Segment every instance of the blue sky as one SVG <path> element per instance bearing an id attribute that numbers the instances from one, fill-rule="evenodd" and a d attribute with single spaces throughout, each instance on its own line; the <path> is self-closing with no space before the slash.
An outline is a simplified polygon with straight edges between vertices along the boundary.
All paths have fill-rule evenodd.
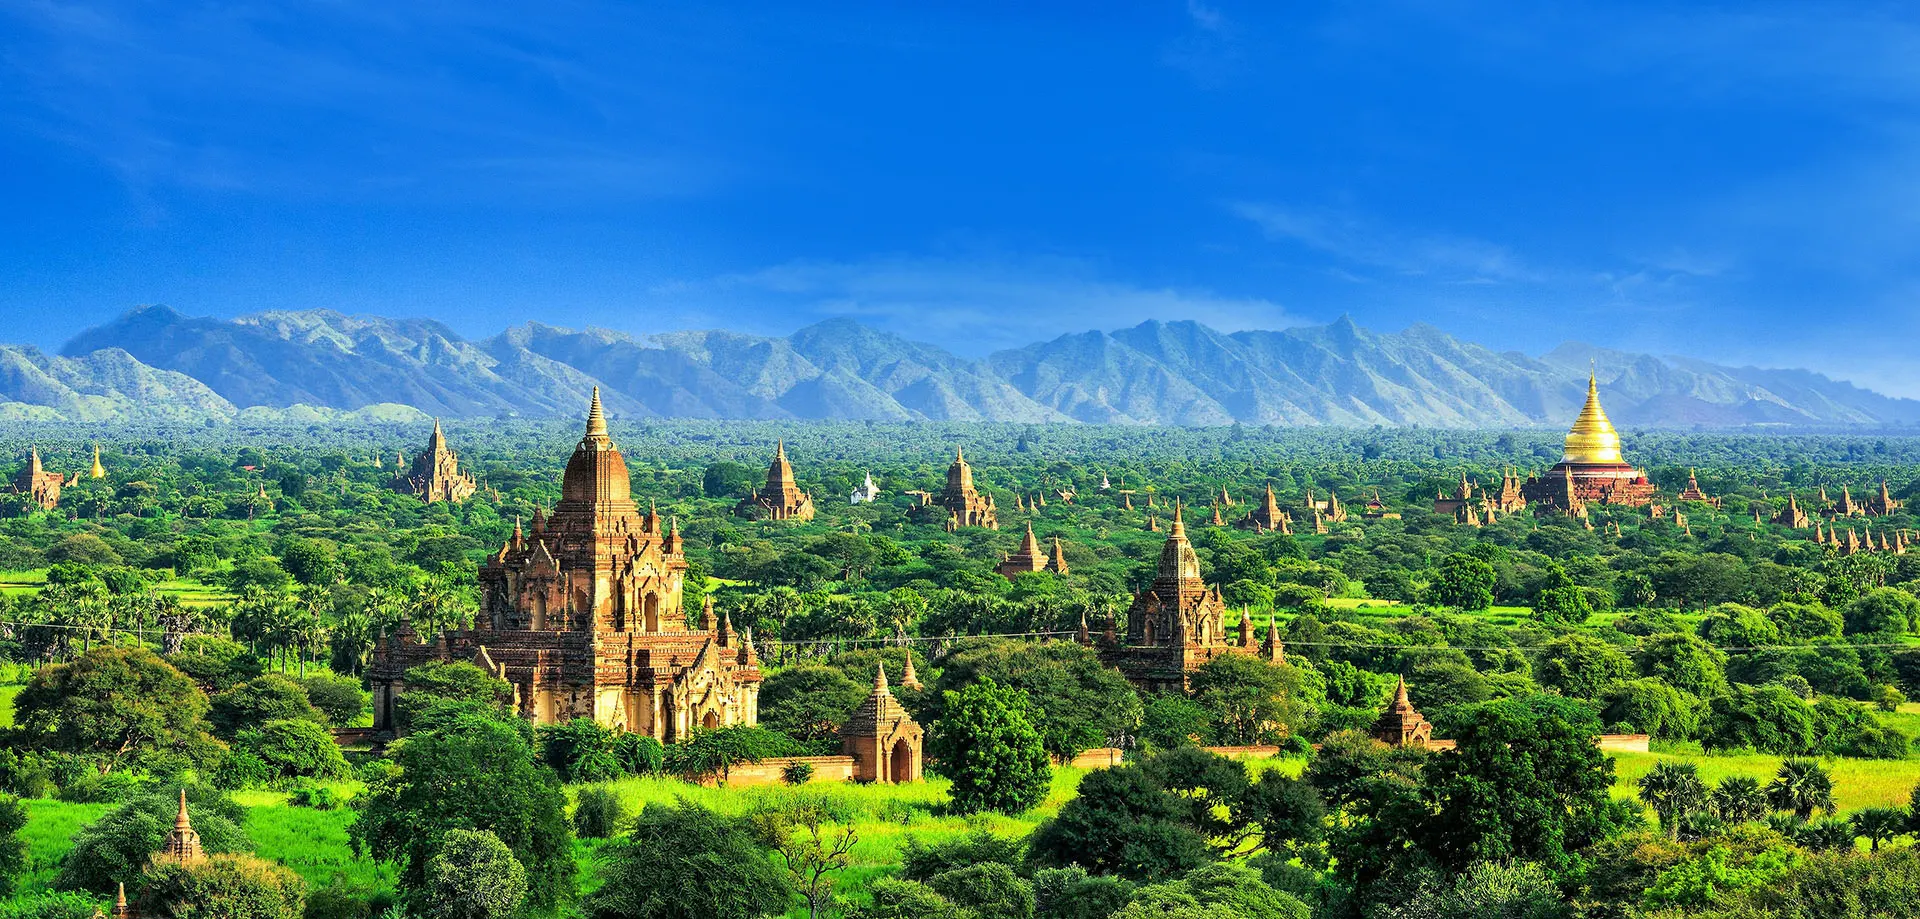
<path id="1" fill-rule="evenodd" d="M 0 3 L 0 337 L 56 347 L 75 331 L 147 302 L 209 316 L 310 307 L 439 318 L 475 337 L 530 319 L 641 332 L 716 326 L 773 334 L 841 314 L 972 354 L 1079 330 L 1189 317 L 1231 330 L 1326 322 L 1344 313 L 1381 330 L 1426 321 L 1468 340 L 1538 353 L 1564 340 L 1776 366 L 1806 366 L 1892 392 L 1920 396 L 1912 355 L 1920 318 L 1920 22 L 1895 4 L 1604 5 L 1165 3 L 942 4 L 396 3 Z"/>

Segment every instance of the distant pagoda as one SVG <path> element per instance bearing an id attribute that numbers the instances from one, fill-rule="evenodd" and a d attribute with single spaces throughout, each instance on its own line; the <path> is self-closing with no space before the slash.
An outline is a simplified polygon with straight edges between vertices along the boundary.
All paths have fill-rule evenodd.
<path id="1" fill-rule="evenodd" d="M 922 505 L 914 509 L 913 517 L 919 522 L 943 524 L 949 530 L 970 527 L 998 528 L 997 509 L 991 496 L 982 494 L 975 488 L 971 466 L 964 460 L 964 450 L 956 450 L 956 456 L 947 473 L 945 488 L 937 494 L 929 494 Z"/>
<path id="2" fill-rule="evenodd" d="M 396 468 L 400 470 L 391 483 L 392 490 L 417 497 L 429 504 L 442 502 L 459 503 L 472 496 L 478 486 L 474 477 L 460 470 L 457 455 L 448 445 L 439 420 L 436 419 L 425 450 L 415 457 L 410 467 L 404 467 L 396 457 Z"/>
<path id="3" fill-rule="evenodd" d="M 1411 703 L 1406 682 L 1403 676 L 1398 682 L 1393 700 L 1373 725 L 1371 732 L 1375 739 L 1392 746 L 1427 746 L 1432 740 L 1432 725 Z"/>
<path id="4" fill-rule="evenodd" d="M 1021 574 L 1048 571 L 1061 575 L 1069 574 L 1059 538 L 1053 539 L 1051 555 L 1043 551 L 1034 534 L 1030 521 L 1021 545 L 1015 553 L 1005 556 L 996 570 L 1010 581 Z"/>
<path id="5" fill-rule="evenodd" d="M 1279 505 L 1271 483 L 1266 486 L 1263 502 L 1253 508 L 1237 522 L 1237 526 L 1260 533 L 1275 533 L 1291 535 L 1291 529 L 1287 514 Z"/>
<path id="6" fill-rule="evenodd" d="M 815 516 L 815 506 L 812 498 L 798 487 L 792 467 L 785 452 L 783 439 L 777 444 L 775 456 L 769 467 L 764 487 L 752 492 L 738 503 L 734 510 L 735 515 L 757 519 L 780 521 L 809 521 Z"/>
<path id="7" fill-rule="evenodd" d="M 13 480 L 12 489 L 15 493 L 26 497 L 34 504 L 45 510 L 52 510 L 57 507 L 62 490 L 68 484 L 68 479 L 61 473 L 51 472 L 44 469 L 37 447 L 32 447 L 27 465 Z"/>

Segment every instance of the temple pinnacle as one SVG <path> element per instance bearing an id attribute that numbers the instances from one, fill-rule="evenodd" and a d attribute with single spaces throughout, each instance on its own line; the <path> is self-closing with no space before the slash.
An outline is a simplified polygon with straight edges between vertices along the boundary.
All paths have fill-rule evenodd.
<path id="1" fill-rule="evenodd" d="M 586 438 L 605 438 L 609 435 L 603 412 L 598 385 L 593 387 L 586 430 Z"/>

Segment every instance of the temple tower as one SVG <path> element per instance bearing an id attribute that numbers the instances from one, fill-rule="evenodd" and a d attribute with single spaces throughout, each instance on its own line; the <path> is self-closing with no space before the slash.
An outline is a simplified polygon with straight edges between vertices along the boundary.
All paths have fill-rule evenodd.
<path id="1" fill-rule="evenodd" d="M 769 467 L 764 487 L 751 493 L 737 504 L 734 510 L 736 515 L 757 519 L 781 521 L 809 521 L 815 516 L 815 505 L 812 498 L 798 487 L 792 467 L 785 452 L 783 439 L 777 444 L 775 456 Z"/>

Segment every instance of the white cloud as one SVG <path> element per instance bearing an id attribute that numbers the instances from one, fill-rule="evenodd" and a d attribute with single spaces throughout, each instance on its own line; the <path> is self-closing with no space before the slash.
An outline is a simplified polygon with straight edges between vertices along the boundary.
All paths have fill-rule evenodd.
<path id="1" fill-rule="evenodd" d="M 1269 238 L 1294 242 L 1348 263 L 1446 283 L 1483 284 L 1542 280 L 1542 271 L 1526 264 L 1506 246 L 1470 237 L 1403 234 L 1352 215 L 1260 203 L 1240 202 L 1229 205 L 1235 214 L 1256 224 Z"/>

